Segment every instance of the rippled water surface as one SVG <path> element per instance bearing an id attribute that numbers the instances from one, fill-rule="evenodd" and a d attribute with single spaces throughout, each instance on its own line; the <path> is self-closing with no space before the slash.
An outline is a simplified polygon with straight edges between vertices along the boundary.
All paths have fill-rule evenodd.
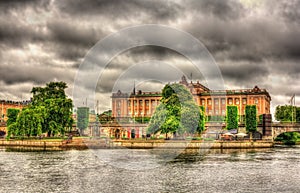
<path id="1" fill-rule="evenodd" d="M 158 152 L 153 152 L 149 150 L 91 150 L 79 151 L 75 150 L 50 152 L 11 152 L 4 148 L 0 150 L 0 192 L 215 192 L 300 192 L 300 146 L 292 148 L 279 148 L 259 150 L 210 150 L 209 152 L 187 151 L 180 154 L 171 150 L 166 150 Z M 164 155 L 175 155 L 169 157 Z"/>

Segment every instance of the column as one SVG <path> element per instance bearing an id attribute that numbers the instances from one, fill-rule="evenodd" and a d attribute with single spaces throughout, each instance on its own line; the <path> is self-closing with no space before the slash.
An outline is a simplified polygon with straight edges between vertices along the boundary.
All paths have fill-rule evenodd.
<path id="1" fill-rule="evenodd" d="M 149 98 L 149 113 L 152 117 L 152 98 Z"/>
<path id="2" fill-rule="evenodd" d="M 267 98 L 263 97 L 263 113 L 267 114 L 265 105 L 266 103 L 266 99 Z"/>
<path id="3" fill-rule="evenodd" d="M 124 111 L 123 109 L 124 113 L 123 116 L 126 117 L 127 117 L 128 111 L 128 103 L 126 98 L 124 99 L 123 100 L 123 105 Z"/>
<path id="4" fill-rule="evenodd" d="M 116 112 L 115 99 L 113 99 L 112 102 L 112 116 L 115 117 L 116 117 Z"/>
<path id="5" fill-rule="evenodd" d="M 146 112 L 146 110 L 145 99 L 143 99 L 143 116 L 145 116 Z"/>
<path id="6" fill-rule="evenodd" d="M 205 99 L 205 103 L 204 107 L 205 111 L 205 114 L 208 115 L 208 102 L 206 97 Z"/>
<path id="7" fill-rule="evenodd" d="M 212 110 L 212 114 L 210 115 L 214 115 L 215 113 L 215 112 L 214 105 L 215 107 L 214 102 L 215 102 L 213 97 L 212 99 L 211 97 L 211 102 Z"/>
<path id="8" fill-rule="evenodd" d="M 131 103 L 130 101 L 131 109 L 130 108 L 131 113 L 131 117 L 133 117 L 134 109 L 134 104 L 132 103 L 134 103 L 133 99 L 130 99 Z"/>
<path id="9" fill-rule="evenodd" d="M 219 111 L 218 109 L 218 115 L 222 115 L 221 106 L 221 98 L 218 98 L 218 102 L 219 108 L 218 106 Z"/>
<path id="10" fill-rule="evenodd" d="M 258 114 L 262 114 L 264 112 L 262 108 L 262 100 L 263 102 L 262 97 L 259 97 L 259 101 L 260 105 L 259 103 L 260 107 L 260 112 L 258 112 Z"/>
<path id="11" fill-rule="evenodd" d="M 239 99 L 239 115 L 243 115 L 242 108 L 242 96 L 240 96 Z"/>
<path id="12" fill-rule="evenodd" d="M 139 99 L 139 98 L 136 100 L 137 104 L 137 117 L 139 117 L 140 112 Z"/>

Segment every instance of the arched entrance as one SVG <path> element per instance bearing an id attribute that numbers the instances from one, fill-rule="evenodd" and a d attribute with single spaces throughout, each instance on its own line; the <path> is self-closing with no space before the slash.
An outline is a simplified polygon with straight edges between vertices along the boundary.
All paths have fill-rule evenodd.
<path id="1" fill-rule="evenodd" d="M 131 132 L 131 138 L 134 139 L 136 135 L 135 130 L 136 129 L 132 129 Z"/>
<path id="2" fill-rule="evenodd" d="M 116 129 L 115 132 L 115 137 L 116 139 L 120 139 L 120 129 Z"/>

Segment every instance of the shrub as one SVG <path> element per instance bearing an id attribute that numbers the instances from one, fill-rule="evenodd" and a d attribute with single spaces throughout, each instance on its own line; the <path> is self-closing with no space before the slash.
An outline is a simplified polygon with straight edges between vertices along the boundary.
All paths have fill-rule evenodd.
<path id="1" fill-rule="evenodd" d="M 227 127 L 226 125 L 227 130 L 236 129 L 238 128 L 238 110 L 237 106 L 227 106 L 226 119 Z"/>
<path id="2" fill-rule="evenodd" d="M 246 118 L 245 123 L 246 129 L 248 132 L 252 132 L 257 131 L 257 112 L 256 105 L 247 105 L 245 111 L 245 120 Z"/>

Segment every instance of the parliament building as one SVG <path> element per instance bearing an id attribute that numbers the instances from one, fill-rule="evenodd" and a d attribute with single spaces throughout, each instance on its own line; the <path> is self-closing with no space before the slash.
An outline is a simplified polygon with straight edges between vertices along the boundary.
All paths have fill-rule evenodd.
<path id="1" fill-rule="evenodd" d="M 184 75 L 179 83 L 187 87 L 190 91 L 193 96 L 196 103 L 200 106 L 205 106 L 205 112 L 207 116 L 225 116 L 226 112 L 226 106 L 230 105 L 234 105 L 238 107 L 239 115 L 244 115 L 246 105 L 256 105 L 257 109 L 258 115 L 265 114 L 270 114 L 270 104 L 271 98 L 269 94 L 265 89 L 261 89 L 256 86 L 251 89 L 225 90 L 217 91 L 211 90 L 198 82 L 187 82 L 186 78 Z M 141 90 L 129 94 L 127 93 L 123 93 L 119 90 L 118 92 L 112 94 L 112 116 L 116 118 L 129 117 L 151 117 L 153 114 L 157 105 L 160 103 L 161 96 L 161 92 L 142 92 Z"/>
<path id="2" fill-rule="evenodd" d="M 162 96 L 160 92 L 143 92 L 139 89 L 136 93 L 134 88 L 132 93 L 124 93 L 119 90 L 118 92 L 112 94 L 112 115 L 114 122 L 102 125 L 102 132 L 107 133 L 109 137 L 122 138 L 140 138 L 146 134 L 147 126 L 147 120 L 148 122 L 154 113 L 156 108 L 159 104 Z M 256 86 L 252 89 L 224 90 L 217 91 L 209 89 L 197 81 L 198 82 L 188 82 L 185 76 L 183 76 L 179 83 L 185 86 L 191 93 L 196 103 L 200 106 L 204 106 L 206 115 L 208 118 L 219 117 L 224 118 L 226 114 L 226 106 L 230 105 L 234 105 L 238 107 L 238 112 L 241 118 L 242 118 L 245 113 L 246 105 L 257 105 L 257 115 L 270 114 L 270 105 L 271 97 L 267 91 Z M 208 119 L 209 121 L 214 119 Z"/>

